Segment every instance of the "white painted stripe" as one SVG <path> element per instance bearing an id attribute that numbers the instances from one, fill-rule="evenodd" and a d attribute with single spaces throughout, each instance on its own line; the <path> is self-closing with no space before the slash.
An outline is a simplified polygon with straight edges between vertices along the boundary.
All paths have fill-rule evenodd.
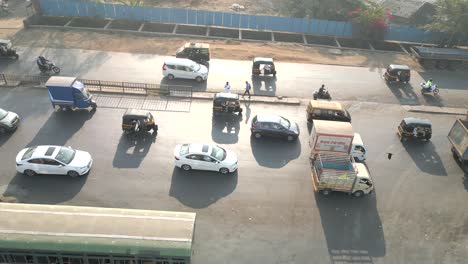
<path id="1" fill-rule="evenodd" d="M 159 220 L 178 221 L 193 222 L 195 219 L 185 218 L 175 217 L 153 216 L 131 215 L 110 214 L 94 213 L 71 212 L 44 211 L 28 210 L 3 209 L 0 209 L 0 212 L 4 212 L 27 213 L 39 214 L 54 215 L 61 215 L 84 216 L 93 216 L 106 217 L 125 218 L 148 219 Z"/>
<path id="2" fill-rule="evenodd" d="M 46 232 L 28 231 L 6 230 L 0 230 L 0 233 L 4 234 L 37 235 L 53 236 L 68 237 L 76 237 L 99 238 L 106 238 L 131 239 L 142 240 L 163 241 L 186 242 L 190 242 L 193 241 L 189 238 L 173 238 L 159 237 L 137 236 L 119 235 L 97 234 L 75 233 L 64 233 Z"/>

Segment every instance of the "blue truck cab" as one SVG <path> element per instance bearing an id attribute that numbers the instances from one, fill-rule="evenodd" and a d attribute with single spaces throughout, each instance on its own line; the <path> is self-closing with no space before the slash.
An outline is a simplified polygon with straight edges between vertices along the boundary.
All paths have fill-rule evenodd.
<path id="1" fill-rule="evenodd" d="M 62 110 L 73 109 L 77 108 L 81 109 L 91 107 L 94 111 L 97 107 L 96 102 L 92 99 L 92 95 L 87 91 L 84 84 L 78 81 L 76 77 L 67 77 L 53 76 L 46 82 L 46 86 L 48 89 L 49 97 L 51 101 L 53 107 L 55 110 L 55 106 L 59 106 Z"/>

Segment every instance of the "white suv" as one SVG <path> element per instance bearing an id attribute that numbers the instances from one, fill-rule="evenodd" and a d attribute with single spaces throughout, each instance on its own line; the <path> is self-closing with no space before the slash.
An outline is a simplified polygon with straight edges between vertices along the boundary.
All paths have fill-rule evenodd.
<path id="1" fill-rule="evenodd" d="M 178 58 L 169 58 L 166 59 L 162 68 L 163 74 L 166 77 L 171 80 L 175 78 L 188 79 L 196 80 L 197 82 L 201 82 L 207 80 L 208 76 L 208 68 L 205 66 L 197 63 L 188 59 Z"/>

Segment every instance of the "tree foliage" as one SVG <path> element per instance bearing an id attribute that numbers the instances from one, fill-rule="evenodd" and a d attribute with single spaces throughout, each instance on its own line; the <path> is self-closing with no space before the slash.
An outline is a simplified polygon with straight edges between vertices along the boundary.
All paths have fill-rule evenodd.
<path id="1" fill-rule="evenodd" d="M 438 0 L 436 3 L 436 14 L 432 23 L 426 26 L 425 28 L 431 31 L 442 32 L 447 33 L 449 37 L 446 41 L 446 45 L 451 46 L 453 45 L 455 41 L 459 38 L 467 37 L 468 27 L 468 0 Z"/>
<path id="2" fill-rule="evenodd" d="M 373 1 L 368 1 L 361 7 L 349 12 L 350 19 L 356 29 L 355 32 L 360 37 L 371 39 L 383 39 L 387 30 L 387 21 L 392 20 L 393 16 L 391 15 L 390 10 L 385 8 Z"/>
<path id="3" fill-rule="evenodd" d="M 289 16 L 303 18 L 311 18 L 320 19 L 337 20 L 341 21 L 349 19 L 347 15 L 349 11 L 356 9 L 362 5 L 363 0 L 282 0 L 281 14 Z"/>

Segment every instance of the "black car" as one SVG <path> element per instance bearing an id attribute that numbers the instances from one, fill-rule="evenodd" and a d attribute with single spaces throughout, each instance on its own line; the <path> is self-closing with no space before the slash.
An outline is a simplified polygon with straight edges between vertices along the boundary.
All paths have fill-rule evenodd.
<path id="1" fill-rule="evenodd" d="M 262 114 L 256 116 L 252 119 L 251 128 L 251 132 L 254 137 L 258 139 L 264 136 L 271 137 L 279 137 L 286 138 L 289 142 L 297 139 L 300 133 L 297 123 L 291 122 L 287 119 L 283 117 L 276 115 Z"/>

